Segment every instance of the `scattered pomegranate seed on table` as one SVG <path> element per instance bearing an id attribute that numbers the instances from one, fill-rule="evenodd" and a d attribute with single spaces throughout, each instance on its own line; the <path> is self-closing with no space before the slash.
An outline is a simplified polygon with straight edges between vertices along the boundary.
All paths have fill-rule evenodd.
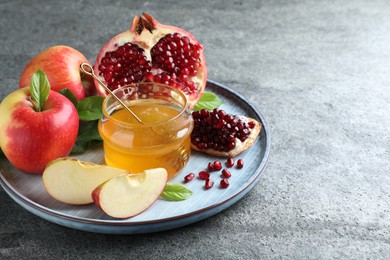
<path id="1" fill-rule="evenodd" d="M 227 178 L 225 178 L 221 180 L 220 183 L 220 187 L 225 189 L 226 188 L 229 186 L 229 183 Z"/>
<path id="2" fill-rule="evenodd" d="M 226 162 L 226 166 L 230 168 L 230 167 L 234 166 L 234 159 L 231 157 L 229 157 Z"/>
<path id="3" fill-rule="evenodd" d="M 214 171 L 214 164 L 211 162 L 209 162 L 208 165 L 208 167 L 207 167 L 210 172 L 213 171 Z"/>
<path id="4" fill-rule="evenodd" d="M 214 183 L 211 179 L 207 179 L 205 183 L 205 188 L 207 189 L 211 189 L 209 188 L 213 187 Z"/>
<path id="5" fill-rule="evenodd" d="M 222 175 L 226 178 L 230 178 L 231 177 L 231 173 L 226 169 L 222 170 Z"/>
<path id="6" fill-rule="evenodd" d="M 199 178 L 203 180 L 205 180 L 209 179 L 210 175 L 208 172 L 204 171 L 200 171 L 198 174 Z"/>
<path id="7" fill-rule="evenodd" d="M 213 166 L 214 170 L 217 171 L 222 169 L 222 165 L 220 161 L 214 161 Z"/>
<path id="8" fill-rule="evenodd" d="M 241 159 L 240 158 L 237 162 L 237 168 L 239 169 L 243 168 L 244 164 L 243 160 Z"/>
<path id="9" fill-rule="evenodd" d="M 211 171 L 217 171 L 222 169 L 222 163 L 217 160 L 213 162 L 209 162 L 207 168 L 210 172 L 204 171 L 200 171 L 198 174 L 198 178 L 202 180 L 205 180 L 205 189 L 209 189 L 214 186 L 214 181 L 210 179 L 210 173 Z M 232 176 L 231 172 L 227 169 L 223 169 L 222 172 L 221 176 L 222 180 L 220 182 L 220 187 L 224 189 L 228 187 L 229 185 L 228 179 Z M 195 175 L 194 173 L 188 173 L 184 178 L 184 182 L 186 183 L 191 181 L 194 179 Z M 234 164 L 234 159 L 231 157 L 229 157 L 226 162 L 227 167 L 231 168 Z M 236 168 L 239 169 L 243 168 L 244 164 L 244 163 L 243 159 L 238 159 L 237 161 Z"/>
<path id="10" fill-rule="evenodd" d="M 187 183 L 193 180 L 195 176 L 195 174 L 194 173 L 191 173 L 187 174 L 184 178 L 184 182 Z"/>

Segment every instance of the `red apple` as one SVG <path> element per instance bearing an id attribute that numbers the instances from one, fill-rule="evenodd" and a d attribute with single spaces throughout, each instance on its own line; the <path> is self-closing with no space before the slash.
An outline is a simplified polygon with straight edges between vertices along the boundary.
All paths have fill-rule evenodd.
<path id="1" fill-rule="evenodd" d="M 51 161 L 57 158 L 67 156 L 70 152 L 75 143 L 78 132 L 79 120 L 77 112 L 73 104 L 64 96 L 54 91 L 50 90 L 48 97 L 42 108 L 41 112 L 35 111 L 33 103 L 30 96 L 30 88 L 26 87 L 15 91 L 8 95 L 2 102 L 0 108 L 0 146 L 6 156 L 13 166 L 23 172 L 35 174 L 42 174 L 47 164 Z"/>
<path id="2" fill-rule="evenodd" d="M 32 74 L 39 69 L 44 71 L 52 87 L 52 90 L 59 91 L 64 88 L 68 88 L 76 96 L 77 100 L 81 100 L 87 96 L 92 95 L 94 91 L 94 85 L 93 80 L 91 77 L 80 72 L 80 63 L 86 63 L 90 64 L 84 55 L 77 50 L 67 46 L 53 46 L 43 51 L 33 58 L 26 66 L 21 75 L 19 84 L 20 88 L 29 86 Z"/>

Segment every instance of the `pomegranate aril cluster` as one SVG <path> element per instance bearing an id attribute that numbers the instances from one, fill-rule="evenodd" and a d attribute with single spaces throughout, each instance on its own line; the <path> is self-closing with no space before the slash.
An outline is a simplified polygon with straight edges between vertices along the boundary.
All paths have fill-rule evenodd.
<path id="1" fill-rule="evenodd" d="M 137 45 L 131 43 L 127 43 L 121 46 L 117 46 L 116 50 L 107 52 L 101 60 L 99 67 L 99 75 L 103 76 L 109 88 L 113 90 L 119 87 L 124 86 L 131 83 L 137 83 L 143 81 L 144 75 L 150 71 L 152 66 L 150 62 L 147 58 L 144 50 Z"/>
<path id="2" fill-rule="evenodd" d="M 115 45 L 116 49 L 112 51 L 108 51 L 100 61 L 99 70 L 99 75 L 103 77 L 111 90 L 133 83 L 137 83 L 143 81 L 150 81 L 175 86 L 187 94 L 197 91 L 198 87 L 190 78 L 197 75 L 198 71 L 201 66 L 200 59 L 200 54 L 203 47 L 199 44 L 195 44 L 191 43 L 189 38 L 178 33 L 168 34 L 161 38 L 151 49 L 151 62 L 147 57 L 144 49 L 133 43 L 126 43 L 120 46 Z M 152 71 L 158 71 L 158 73 L 153 74 Z"/>
<path id="3" fill-rule="evenodd" d="M 161 69 L 167 72 L 159 74 L 155 77 L 155 81 L 159 83 L 174 85 L 177 84 L 182 91 L 186 93 L 190 93 L 197 89 L 197 86 L 189 79 L 192 77 L 197 75 L 199 67 L 201 66 L 200 61 L 200 51 L 204 48 L 199 44 L 192 44 L 189 38 L 178 33 L 174 33 L 172 34 L 167 34 L 159 40 L 151 50 L 152 66 L 155 69 Z"/>
<path id="4" fill-rule="evenodd" d="M 196 76 L 198 72 L 197 71 L 200 65 L 199 56 L 200 58 L 200 51 L 203 47 L 199 44 L 191 44 L 189 38 L 178 33 L 168 34 L 161 38 L 151 50 L 152 63 L 154 68 L 160 68 L 168 72 L 190 77 Z"/>
<path id="5" fill-rule="evenodd" d="M 227 169 L 226 168 L 222 169 L 222 167 L 222 163 L 219 161 L 215 161 L 213 162 L 209 162 L 207 166 L 207 171 L 200 171 L 198 174 L 198 179 L 206 181 L 205 182 L 204 186 L 206 190 L 207 190 L 213 187 L 214 183 L 214 182 L 210 177 L 212 172 L 218 171 L 222 170 L 220 176 L 222 179 L 220 182 L 220 188 L 224 189 L 228 187 L 229 183 L 228 179 L 232 176 L 231 172 Z M 192 173 L 188 173 L 184 178 L 184 183 L 186 183 L 193 180 L 196 174 Z M 233 158 L 229 157 L 225 163 L 225 165 L 229 168 L 233 167 L 234 166 L 234 162 Z M 242 169 L 244 164 L 242 159 L 238 159 L 236 167 L 238 169 Z"/>
<path id="6" fill-rule="evenodd" d="M 218 109 L 214 109 L 212 112 L 205 109 L 193 112 L 192 114 L 194 121 L 194 129 L 191 135 L 191 143 L 201 150 L 206 149 L 212 149 L 223 152 L 228 152 L 236 147 L 236 138 L 243 142 L 247 139 L 255 125 L 255 123 L 234 115 L 229 114 L 222 110 Z"/>

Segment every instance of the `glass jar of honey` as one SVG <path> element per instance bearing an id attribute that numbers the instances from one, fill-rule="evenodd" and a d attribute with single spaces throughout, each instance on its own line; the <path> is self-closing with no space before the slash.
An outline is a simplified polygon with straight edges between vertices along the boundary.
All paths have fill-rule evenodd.
<path id="1" fill-rule="evenodd" d="M 187 98 L 181 91 L 171 86 L 149 82 L 143 82 L 116 89 L 113 93 L 143 122 L 140 122 L 115 99 L 112 95 L 108 95 L 103 102 L 103 110 L 104 116 L 100 119 L 98 129 L 103 140 L 104 156 L 107 165 L 128 170 L 133 173 L 137 173 L 147 169 L 162 167 L 167 170 L 170 178 L 174 176 L 185 166 L 189 159 L 191 151 L 190 144 L 190 135 L 193 128 L 193 120 L 188 108 Z"/>

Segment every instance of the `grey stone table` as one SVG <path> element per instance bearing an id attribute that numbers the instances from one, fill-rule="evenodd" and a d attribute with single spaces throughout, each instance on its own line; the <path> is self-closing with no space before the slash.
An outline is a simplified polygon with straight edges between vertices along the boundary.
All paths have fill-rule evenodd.
<path id="1" fill-rule="evenodd" d="M 53 224 L 30 213 L 18 205 L 0 188 L 0 259 L 36 259 L 40 258 L 99 259 L 331 259 L 388 259 L 390 255 L 390 7 L 388 0 L 324 1 L 251 0 L 217 1 L 44 1 L 0 0 L 0 100 L 17 88 L 20 74 L 28 60 L 47 47 L 60 44 L 71 46 L 81 51 L 92 62 L 100 48 L 111 36 L 128 28 L 134 15 L 147 11 L 164 23 L 177 25 L 191 31 L 204 46 L 209 70 L 209 78 L 222 83 L 242 94 L 260 110 L 268 121 L 272 137 L 272 150 L 268 167 L 260 181 L 242 200 L 220 213 L 203 221 L 179 229 L 153 234 L 117 236 L 83 232 Z"/>

